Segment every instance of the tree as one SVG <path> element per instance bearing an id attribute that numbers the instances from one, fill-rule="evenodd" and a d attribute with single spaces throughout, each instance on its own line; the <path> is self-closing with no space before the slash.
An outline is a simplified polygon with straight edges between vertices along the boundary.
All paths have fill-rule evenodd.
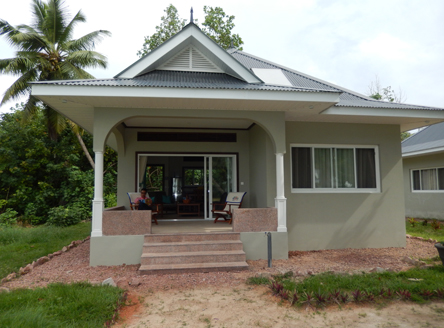
<path id="1" fill-rule="evenodd" d="M 160 26 L 156 26 L 156 32 L 150 36 L 146 36 L 142 49 L 137 52 L 138 57 L 142 57 L 152 50 L 159 46 L 180 31 L 185 25 L 186 20 L 179 17 L 176 7 L 171 4 L 163 11 L 167 14 L 161 17 L 161 22 Z"/>
<path id="2" fill-rule="evenodd" d="M 401 103 L 405 101 L 406 99 L 402 93 L 401 89 L 397 94 L 390 86 L 383 88 L 381 87 L 380 82 L 378 76 L 376 76 L 375 81 L 370 83 L 372 84 L 369 87 L 369 97 L 374 99 L 383 101 Z M 401 132 L 401 142 L 412 135 L 410 132 Z"/>
<path id="3" fill-rule="evenodd" d="M 6 21 L 0 18 L 0 36 L 5 36 L 8 42 L 17 49 L 15 58 L 0 59 L 0 74 L 6 74 L 19 75 L 18 79 L 8 88 L 3 97 L 0 106 L 10 100 L 16 99 L 20 96 L 29 95 L 25 105 L 23 118 L 26 121 L 38 111 L 39 101 L 31 95 L 31 90 L 29 82 L 54 80 L 79 79 L 94 78 L 84 69 L 99 67 L 106 68 L 107 64 L 106 57 L 94 51 L 95 44 L 105 36 L 109 36 L 111 32 L 100 30 L 89 33 L 77 39 L 72 39 L 75 26 L 79 23 L 87 21 L 81 10 L 70 20 L 63 0 L 50 0 L 46 3 L 39 0 L 32 0 L 32 12 L 34 19 L 33 25 L 24 25 L 12 26 Z M 54 141 L 66 126 L 67 121 L 55 111 L 45 104 L 40 104 L 43 109 L 45 120 L 50 138 Z"/>
<path id="4" fill-rule="evenodd" d="M 390 102 L 401 103 L 405 102 L 406 99 L 403 94 L 401 88 L 398 93 L 390 86 L 383 88 L 381 87 L 380 82 L 378 76 L 376 76 L 375 81 L 370 83 L 372 84 L 369 87 L 369 97 L 378 100 Z"/>
<path id="5" fill-rule="evenodd" d="M 235 47 L 241 50 L 243 42 L 241 38 L 238 34 L 232 34 L 232 30 L 235 26 L 234 22 L 235 16 L 226 15 L 222 8 L 216 7 L 204 6 L 205 18 L 203 25 L 202 31 L 211 38 L 223 48 L 228 49 L 231 47 Z M 141 58 L 169 39 L 181 30 L 185 26 L 186 20 L 180 18 L 176 7 L 171 4 L 163 11 L 167 14 L 161 17 L 161 24 L 156 27 L 156 32 L 150 36 L 146 36 L 142 49 L 137 52 L 137 55 Z M 194 23 L 199 27 L 198 21 L 194 19 Z"/>
<path id="6" fill-rule="evenodd" d="M 91 217 L 91 201 L 94 189 L 94 171 L 90 168 L 86 157 L 82 156 L 82 148 L 76 141 L 76 137 L 68 128 L 62 131 L 57 142 L 47 137 L 47 132 L 44 123 L 46 119 L 44 115 L 43 109 L 37 109 L 32 120 L 26 126 L 20 123 L 24 114 L 23 106 L 17 105 L 11 113 L 5 113 L 0 116 L 0 226 L 2 214 L 13 211 L 24 220 L 34 224 L 45 223 L 52 212 L 54 216 L 60 207 L 69 211 L 78 213 L 83 220 Z M 116 174 L 117 156 L 113 150 L 107 147 L 105 152 L 104 173 L 104 193 L 107 206 L 114 206 L 116 198 Z M 85 132 L 84 141 L 89 150 L 92 146 L 92 136 Z"/>

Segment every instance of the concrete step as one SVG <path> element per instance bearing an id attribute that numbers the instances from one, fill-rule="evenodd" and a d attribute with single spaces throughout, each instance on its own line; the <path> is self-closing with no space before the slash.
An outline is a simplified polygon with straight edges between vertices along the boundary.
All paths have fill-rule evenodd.
<path id="1" fill-rule="evenodd" d="M 239 271 L 248 269 L 248 265 L 244 260 L 239 262 L 230 262 L 216 263 L 212 262 L 206 263 L 179 264 L 148 265 L 143 265 L 139 268 L 139 272 L 141 275 L 156 274 L 162 274 L 185 273 L 202 272 L 225 271 Z"/>
<path id="2" fill-rule="evenodd" d="M 193 233 L 171 234 L 149 234 L 144 236 L 144 243 L 150 243 L 173 242 L 201 241 L 227 240 L 240 240 L 240 233 L 228 232 L 222 233 Z"/>
<path id="3" fill-rule="evenodd" d="M 233 251 L 212 251 L 190 252 L 178 252 L 156 253 L 143 253 L 141 259 L 141 264 L 144 265 L 173 264 L 198 263 L 232 262 L 237 262 L 246 261 L 246 256 L 244 251 L 238 250 Z"/>
<path id="4" fill-rule="evenodd" d="M 243 250 L 243 243 L 239 240 L 213 240 L 211 241 L 198 241 L 176 242 L 152 243 L 144 243 L 143 248 L 143 253 L 156 253 L 179 252 L 187 252 L 210 251 L 222 251 Z"/>

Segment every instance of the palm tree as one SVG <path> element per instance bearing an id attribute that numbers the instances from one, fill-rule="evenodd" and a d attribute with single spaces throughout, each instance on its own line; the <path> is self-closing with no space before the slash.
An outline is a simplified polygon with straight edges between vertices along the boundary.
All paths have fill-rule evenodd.
<path id="1" fill-rule="evenodd" d="M 106 56 L 94 51 L 95 44 L 105 36 L 109 36 L 111 32 L 100 30 L 89 33 L 77 39 L 72 39 L 74 28 L 78 23 L 86 21 L 85 16 L 80 11 L 70 20 L 63 0 L 48 0 L 46 3 L 40 0 L 32 0 L 32 12 L 34 19 L 32 26 L 24 25 L 12 26 L 7 21 L 0 19 L 0 36 L 4 35 L 10 44 L 17 49 L 16 58 L 0 59 L 0 74 L 10 74 L 19 76 L 17 80 L 8 88 L 1 101 L 0 106 L 9 100 L 13 100 L 24 95 L 28 96 L 24 109 L 25 115 L 28 119 L 42 106 L 47 122 L 48 134 L 52 140 L 56 140 L 58 135 L 66 126 L 67 120 L 45 104 L 39 104 L 38 100 L 32 96 L 29 82 L 40 81 L 95 78 L 83 69 L 99 67 L 106 68 L 107 64 Z M 80 137 L 79 132 L 74 131 Z"/>

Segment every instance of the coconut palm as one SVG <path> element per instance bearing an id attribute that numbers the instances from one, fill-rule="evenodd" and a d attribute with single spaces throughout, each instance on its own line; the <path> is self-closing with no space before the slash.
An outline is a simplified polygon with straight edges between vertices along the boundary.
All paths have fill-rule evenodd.
<path id="1" fill-rule="evenodd" d="M 29 82 L 55 80 L 95 78 L 84 69 L 99 67 L 106 68 L 107 64 L 106 57 L 97 52 L 93 51 L 95 44 L 105 36 L 111 35 L 108 31 L 100 30 L 89 33 L 77 39 L 72 39 L 74 28 L 78 23 L 87 21 L 80 10 L 71 20 L 62 0 L 49 0 L 45 2 L 38 0 L 32 0 L 32 12 L 34 20 L 32 25 L 22 25 L 12 26 L 6 21 L 0 18 L 0 32 L 17 51 L 15 58 L 0 59 L 0 74 L 10 74 L 19 76 L 15 82 L 8 88 L 1 101 L 0 106 L 9 100 L 13 100 L 24 95 L 28 96 L 24 109 L 25 115 L 28 119 L 38 110 L 39 101 L 31 95 L 31 90 Z M 43 108 L 46 118 L 49 135 L 54 141 L 66 125 L 66 119 L 45 104 L 40 104 Z"/>

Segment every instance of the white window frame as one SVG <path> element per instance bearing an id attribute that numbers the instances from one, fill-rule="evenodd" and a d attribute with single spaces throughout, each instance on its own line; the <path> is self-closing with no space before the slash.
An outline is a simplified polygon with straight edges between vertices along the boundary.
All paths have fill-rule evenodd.
<path id="1" fill-rule="evenodd" d="M 415 190 L 414 188 L 413 177 L 413 173 L 414 171 L 431 170 L 433 169 L 437 171 L 436 178 L 437 179 L 436 184 L 439 187 L 438 169 L 443 169 L 444 167 L 440 166 L 442 167 L 432 167 L 422 168 L 410 169 L 410 180 L 411 192 L 414 193 L 444 193 L 444 190 L 436 189 L 438 190 Z M 422 187 L 421 175 L 421 171 L 419 175 L 420 181 L 420 186 Z"/>
<path id="2" fill-rule="evenodd" d="M 337 144 L 290 144 L 290 174 L 291 178 L 290 182 L 291 186 L 291 193 L 381 193 L 380 172 L 379 147 L 378 145 Z M 331 148 L 353 149 L 354 157 L 355 184 L 355 188 L 315 188 L 315 182 L 314 149 L 317 148 Z M 298 148 L 296 147 L 305 148 L 311 148 L 311 152 L 312 188 L 293 188 L 292 184 L 293 178 L 292 148 Z M 374 149 L 375 153 L 376 188 L 358 188 L 356 181 L 357 177 L 356 158 L 356 148 L 363 148 Z"/>

